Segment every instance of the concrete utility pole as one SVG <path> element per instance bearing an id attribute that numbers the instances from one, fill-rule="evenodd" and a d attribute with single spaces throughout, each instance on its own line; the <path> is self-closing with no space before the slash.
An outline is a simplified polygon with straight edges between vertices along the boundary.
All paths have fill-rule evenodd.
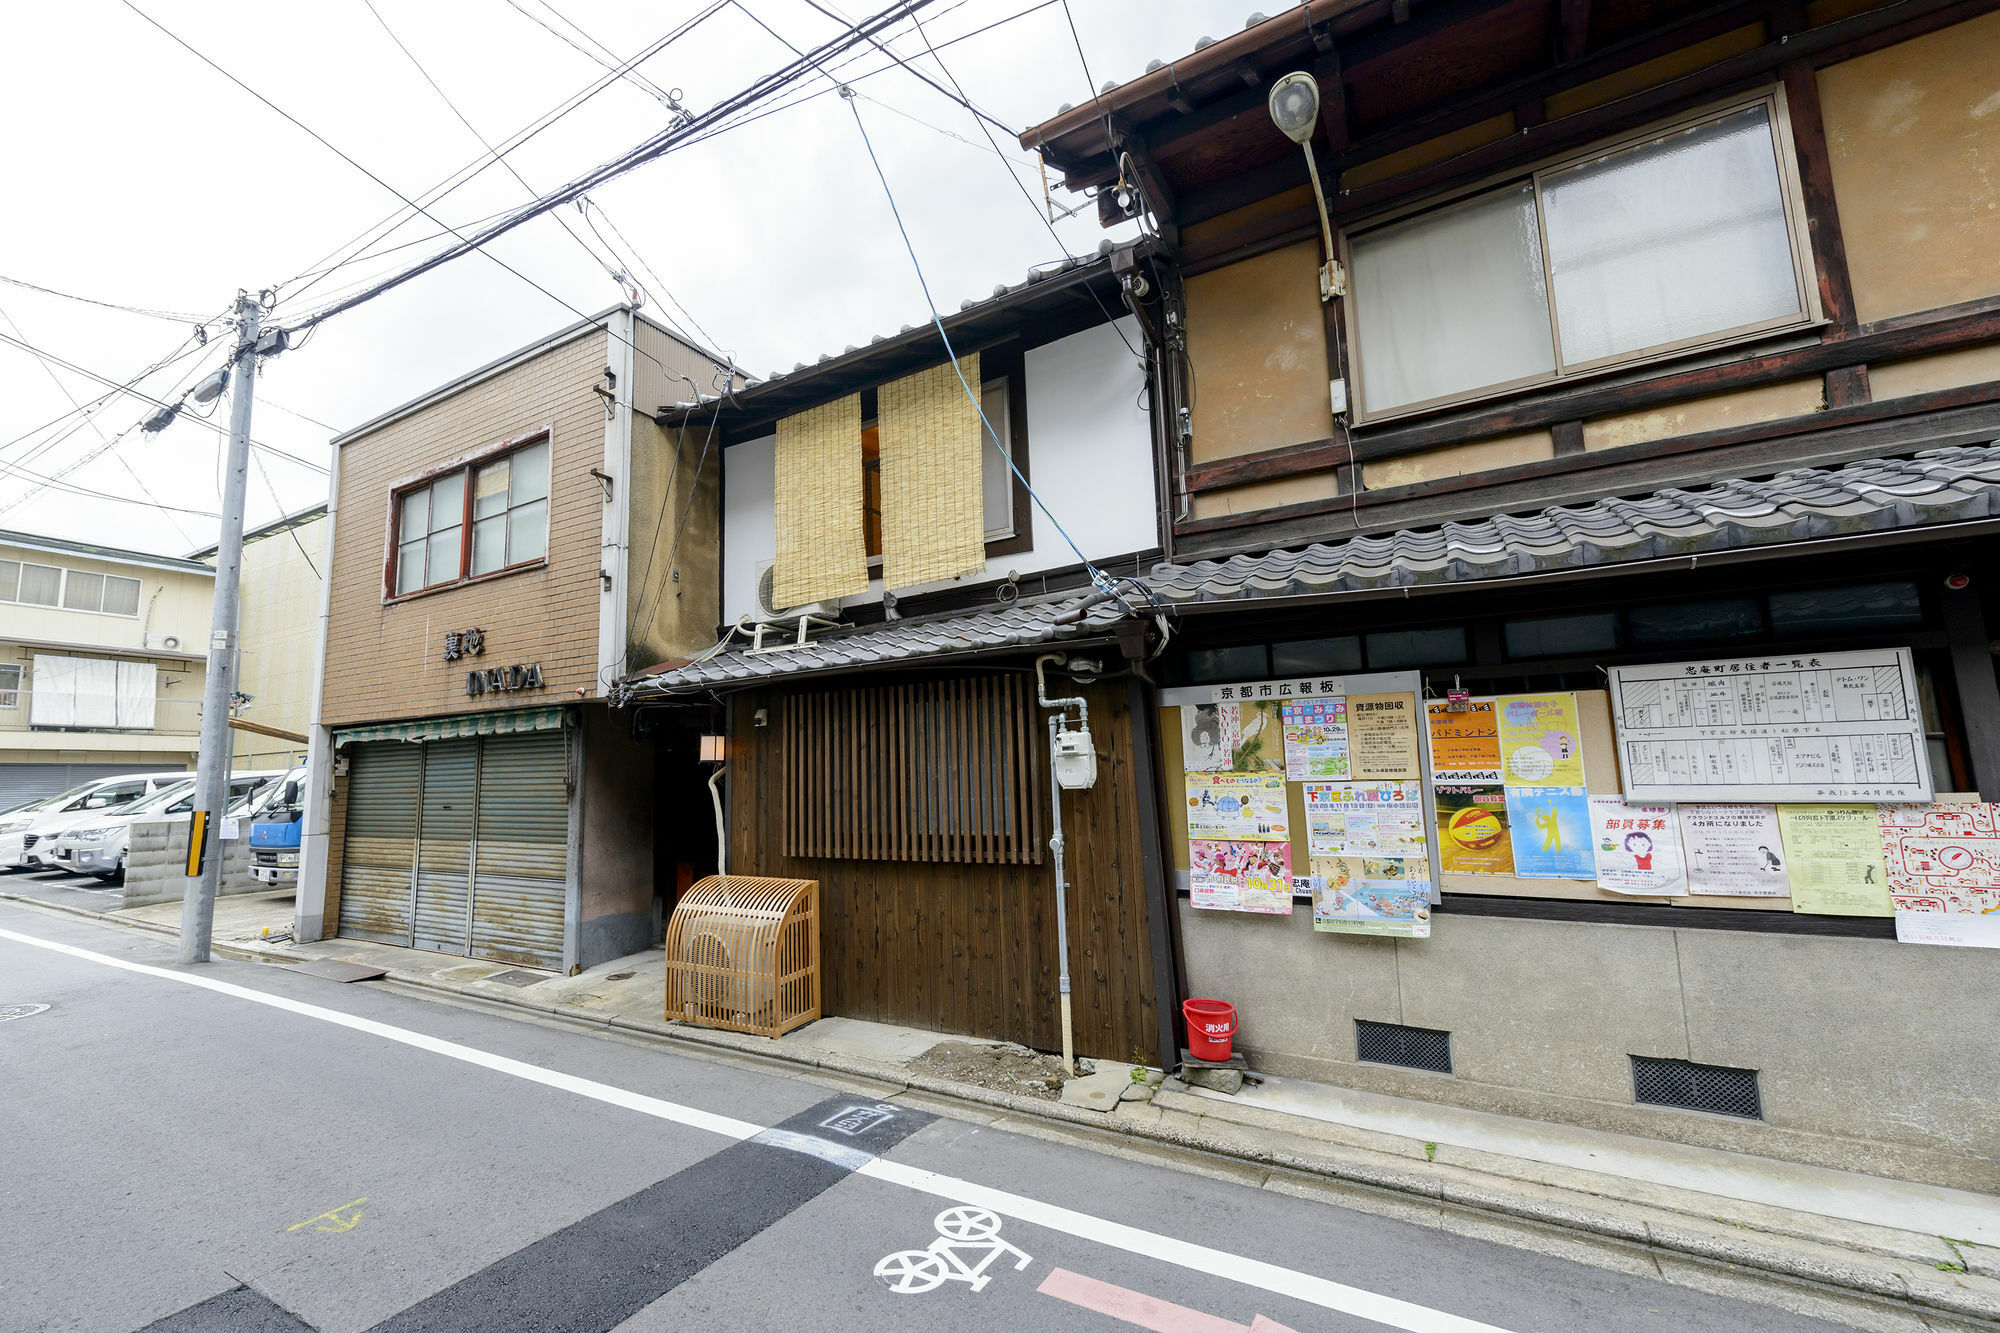
<path id="1" fill-rule="evenodd" d="M 228 724 L 237 638 L 240 571 L 246 499 L 252 405 L 262 307 L 257 296 L 239 292 L 237 307 L 239 331 L 231 366 L 231 416 L 208 656 L 189 854 L 190 868 L 199 863 L 199 879 L 184 896 L 179 955 L 183 964 L 209 961 L 215 901 L 224 871 L 219 822 L 227 808 L 233 744 Z"/>

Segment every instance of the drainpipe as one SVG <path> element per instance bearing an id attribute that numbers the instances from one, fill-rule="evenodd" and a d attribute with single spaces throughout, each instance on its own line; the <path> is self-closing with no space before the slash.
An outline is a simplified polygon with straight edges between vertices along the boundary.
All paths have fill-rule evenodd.
<path id="1" fill-rule="evenodd" d="M 717 875 L 727 875 L 727 838 L 725 824 L 723 800 L 719 785 L 727 770 L 727 763 L 717 765 L 707 785 L 711 793 L 717 834 Z"/>
<path id="2" fill-rule="evenodd" d="M 1079 710 L 1081 727 L 1088 729 L 1087 702 L 1081 697 L 1049 699 L 1043 673 L 1045 663 L 1064 664 L 1067 654 L 1053 653 L 1038 657 L 1035 665 L 1039 703 L 1045 708 L 1055 710 L 1048 719 L 1050 755 L 1052 834 L 1050 845 L 1053 857 L 1059 954 L 1059 988 L 1062 1034 L 1062 1062 L 1065 1073 L 1074 1077 L 1072 1004 L 1067 941 L 1066 892 L 1061 793 L 1054 762 L 1056 741 L 1060 721 L 1066 717 L 1066 710 L 1073 705 Z"/>

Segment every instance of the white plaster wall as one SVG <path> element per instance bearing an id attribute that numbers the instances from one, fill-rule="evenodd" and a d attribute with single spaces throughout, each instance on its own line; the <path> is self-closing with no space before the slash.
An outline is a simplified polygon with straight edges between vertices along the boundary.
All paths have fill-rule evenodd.
<path id="1" fill-rule="evenodd" d="M 984 573 L 899 591 L 919 592 L 986 583 L 1077 563 L 1076 554 L 1056 529 L 1058 522 L 1091 560 L 1103 560 L 1157 547 L 1153 457 L 1148 416 L 1141 403 L 1145 375 L 1111 325 L 1100 325 L 1025 353 L 1030 482 L 1050 512 L 1034 509 L 1032 549 L 991 559 Z M 775 556 L 774 435 L 727 448 L 724 463 L 723 614 L 731 622 L 753 610 L 758 564 Z M 880 601 L 884 584 L 877 578 L 867 592 L 845 599 L 849 605 Z M 1136 347 L 1139 333 L 1129 317 L 1118 325 Z"/>

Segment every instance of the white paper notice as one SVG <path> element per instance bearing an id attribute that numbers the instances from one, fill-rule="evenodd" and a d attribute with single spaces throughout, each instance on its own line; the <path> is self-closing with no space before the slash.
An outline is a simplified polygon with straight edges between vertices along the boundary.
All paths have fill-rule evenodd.
<path id="1" fill-rule="evenodd" d="M 1183 705 L 1179 708 L 1183 745 L 1183 771 L 1188 772 L 1217 772 L 1231 770 L 1235 745 L 1240 741 L 1240 715 L 1235 704 L 1225 705 L 1209 704 Z"/>
<path id="2" fill-rule="evenodd" d="M 1760 897 L 1784 897 L 1790 895 L 1790 883 L 1775 804 L 1705 804 L 1680 805 L 1679 818 L 1688 867 L 1689 890 L 1696 895 Z"/>
<path id="3" fill-rule="evenodd" d="M 1595 796 L 1590 799 L 1597 886 L 1613 892 L 1652 896 L 1679 896 L 1687 893 L 1687 880 L 1681 854 L 1682 850 L 1674 808 L 1667 805 L 1631 805 L 1617 797 Z"/>

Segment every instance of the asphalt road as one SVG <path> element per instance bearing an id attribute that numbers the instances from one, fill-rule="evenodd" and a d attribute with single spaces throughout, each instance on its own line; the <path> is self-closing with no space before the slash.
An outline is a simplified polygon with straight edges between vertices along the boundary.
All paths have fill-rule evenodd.
<path id="1" fill-rule="evenodd" d="M 373 984 L 343 986 L 269 966 L 226 962 L 179 968 L 171 941 L 12 903 L 0 909 L 0 1330 L 186 1333 L 395 1330 L 1044 1329 L 1084 1333 L 1406 1329 L 1429 1333 L 1743 1329 L 1789 1333 L 1834 1326 L 1666 1283 L 929 1113 L 922 1106 L 792 1074 L 683 1056 L 641 1043 L 437 1001 Z M 11 1005 L 49 1008 L 6 1020 Z"/>

